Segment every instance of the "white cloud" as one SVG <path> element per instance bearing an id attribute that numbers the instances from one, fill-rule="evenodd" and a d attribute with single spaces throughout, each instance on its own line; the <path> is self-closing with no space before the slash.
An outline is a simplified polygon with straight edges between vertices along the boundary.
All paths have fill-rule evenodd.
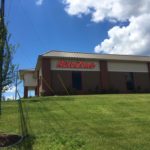
<path id="1" fill-rule="evenodd" d="M 150 37 L 150 14 L 145 14 L 138 17 L 132 17 L 130 20 L 130 24 L 126 27 L 122 27 L 116 26 L 109 30 L 108 33 L 109 38 L 104 40 L 104 41 L 95 47 L 95 52 L 102 52 L 114 54 L 114 53 L 117 54 L 150 54 L 150 48 L 149 50 L 150 45 L 150 41 L 149 43 Z"/>
<path id="2" fill-rule="evenodd" d="M 36 0 L 36 5 L 42 5 L 44 0 Z"/>
<path id="3" fill-rule="evenodd" d="M 74 15 L 81 16 L 84 14 L 90 14 L 91 16 L 91 20 L 96 23 L 104 21 L 106 19 L 109 21 L 117 21 L 121 22 L 128 21 L 130 25 L 122 27 L 116 26 L 115 26 L 111 29 L 108 32 L 108 39 L 105 39 L 99 44 L 95 47 L 95 52 L 105 52 L 109 53 L 126 54 L 150 54 L 149 50 L 150 44 L 148 41 L 150 38 L 150 8 L 150 0 L 97 0 L 65 0 L 63 1 L 66 6 L 65 8 L 66 12 L 70 15 Z"/>
<path id="4" fill-rule="evenodd" d="M 114 19 L 118 21 L 122 21 L 127 20 L 132 16 L 138 16 L 141 14 L 146 13 L 150 11 L 150 0 L 110 0 L 83 0 L 65 0 L 63 1 L 66 6 L 66 8 L 65 9 L 68 14 L 72 15 L 91 14 L 92 16 L 92 20 L 95 22 L 103 21 L 105 18 L 108 19 Z"/>

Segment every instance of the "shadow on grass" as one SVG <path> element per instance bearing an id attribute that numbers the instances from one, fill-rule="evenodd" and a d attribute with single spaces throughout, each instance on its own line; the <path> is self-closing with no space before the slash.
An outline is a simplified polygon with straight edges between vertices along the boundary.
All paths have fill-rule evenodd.
<path id="1" fill-rule="evenodd" d="M 52 129 L 46 134 L 50 134 L 48 135 L 51 136 L 51 142 L 53 143 L 49 143 L 53 145 L 55 143 L 59 148 L 60 144 L 67 147 L 71 150 L 72 150 L 83 147 L 85 145 L 85 141 L 80 137 L 79 137 L 76 135 L 66 135 L 64 129 L 64 125 L 62 124 L 62 120 L 60 123 L 60 120 L 54 115 L 53 115 L 50 113 L 48 117 L 46 111 L 45 113 L 46 107 L 47 106 L 43 103 L 41 102 L 40 101 L 38 105 L 38 109 L 40 113 L 41 117 L 45 123 L 49 128 L 50 129 Z M 60 130 L 61 128 L 61 131 L 56 128 L 56 126 L 47 118 L 50 117 L 55 123 Z M 62 131 L 64 132 L 61 132 Z"/>
<path id="2" fill-rule="evenodd" d="M 26 138 L 25 136 L 22 142 L 22 143 L 19 144 L 16 148 L 16 149 L 21 150 L 33 150 L 33 147 L 32 146 L 34 143 L 35 138 L 31 135 L 27 135 Z"/>
<path id="3" fill-rule="evenodd" d="M 34 98 L 25 99 L 25 101 L 29 101 L 29 102 L 42 102 L 42 101 L 74 101 L 75 98 L 73 96 L 51 96 L 51 97 L 38 97 L 38 99 L 35 96 Z M 23 101 L 24 101 L 24 100 Z"/>
<path id="4" fill-rule="evenodd" d="M 120 133 L 112 132 L 111 135 L 110 134 L 109 135 L 107 131 L 103 131 L 96 127 L 94 127 L 88 123 L 82 120 L 80 120 L 82 119 L 78 117 L 71 112 L 69 111 L 63 106 L 55 101 L 55 102 L 68 116 L 81 123 L 86 127 L 90 129 L 92 131 L 97 135 L 101 136 L 122 136 L 122 134 Z"/>
<path id="5" fill-rule="evenodd" d="M 31 128 L 29 120 L 28 110 L 25 107 L 23 110 L 23 105 L 21 100 L 18 100 L 18 104 L 20 119 L 20 131 L 23 138 L 23 141 L 18 145 L 17 145 L 16 149 L 21 150 L 31 150 L 33 149 L 32 145 L 34 144 L 35 137 L 29 132 L 31 132 Z"/>

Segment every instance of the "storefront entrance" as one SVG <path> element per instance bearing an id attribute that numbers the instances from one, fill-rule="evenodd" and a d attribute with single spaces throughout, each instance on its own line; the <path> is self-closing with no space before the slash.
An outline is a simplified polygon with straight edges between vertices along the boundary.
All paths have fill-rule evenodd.
<path id="1" fill-rule="evenodd" d="M 81 72 L 77 72 L 73 71 L 72 74 L 72 88 L 77 90 L 81 90 L 82 88 L 82 81 Z"/>

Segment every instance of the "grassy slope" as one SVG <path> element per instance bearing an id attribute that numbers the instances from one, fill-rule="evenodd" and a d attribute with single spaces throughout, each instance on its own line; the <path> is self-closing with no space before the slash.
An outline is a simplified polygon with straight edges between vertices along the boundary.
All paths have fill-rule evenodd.
<path id="1" fill-rule="evenodd" d="M 33 146 L 33 150 L 101 150 L 99 149 L 106 150 L 149 150 L 150 146 L 150 94 L 133 94 L 131 95 L 105 95 L 83 96 L 57 97 L 53 97 L 35 98 L 28 100 L 24 101 L 23 105 L 25 109 L 29 111 L 30 132 L 35 136 L 35 140 Z M 0 121 L 0 131 L 7 132 L 18 132 L 18 125 L 17 102 L 3 102 L 3 115 Z"/>

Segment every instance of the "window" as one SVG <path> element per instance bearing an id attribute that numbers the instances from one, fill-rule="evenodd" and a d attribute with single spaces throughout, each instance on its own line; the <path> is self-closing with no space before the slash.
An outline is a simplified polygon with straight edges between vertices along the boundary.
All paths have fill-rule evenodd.
<path id="1" fill-rule="evenodd" d="M 131 72 L 127 74 L 126 79 L 126 84 L 127 90 L 132 91 L 135 89 L 134 79 L 134 75 L 133 72 Z"/>
<path id="2" fill-rule="evenodd" d="M 81 76 L 81 72 L 72 72 L 72 87 L 77 90 L 81 90 L 82 88 L 82 82 L 81 84 L 82 81 Z"/>

